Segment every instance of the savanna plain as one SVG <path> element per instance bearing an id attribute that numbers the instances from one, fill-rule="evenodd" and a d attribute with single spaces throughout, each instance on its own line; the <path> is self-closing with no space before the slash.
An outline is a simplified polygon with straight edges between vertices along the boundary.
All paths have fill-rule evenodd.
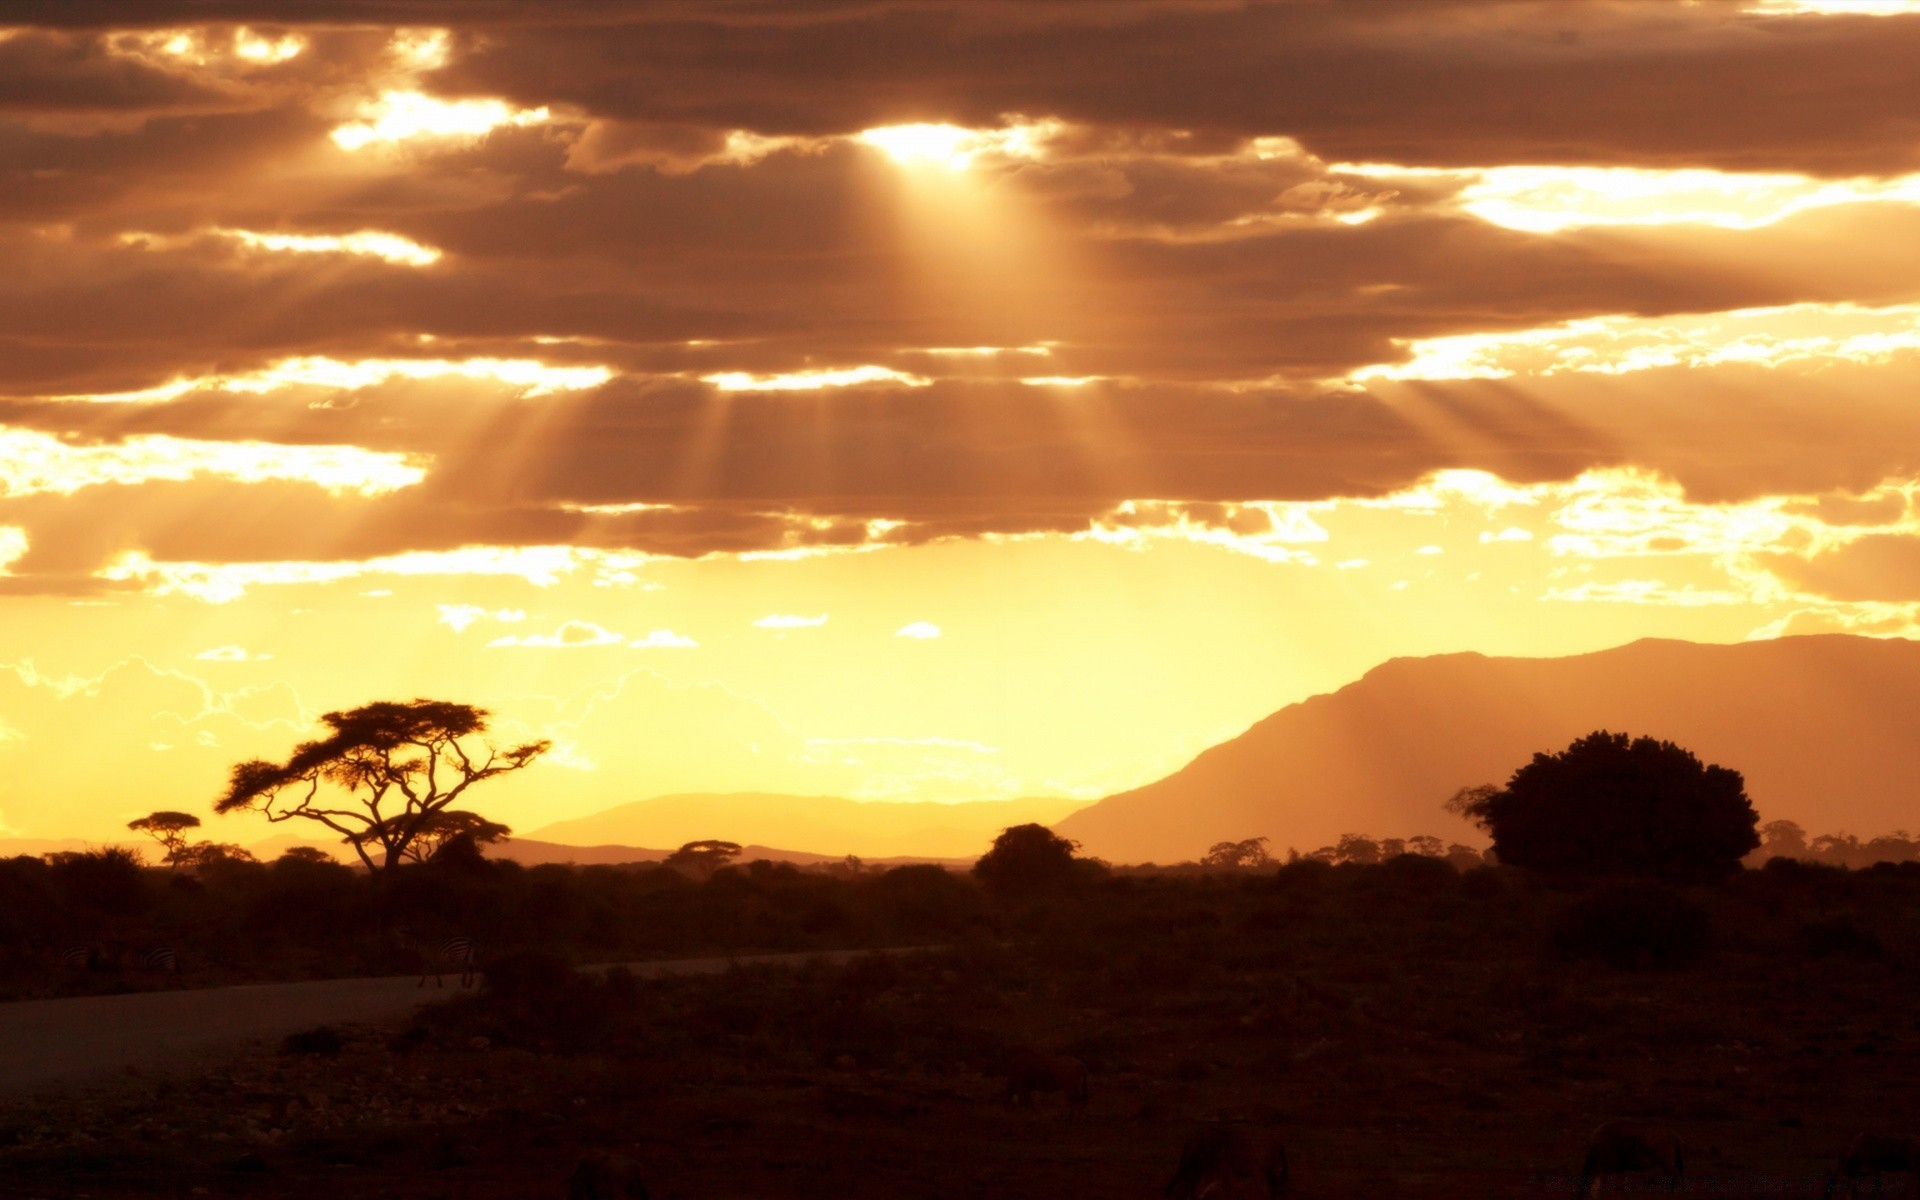
<path id="1" fill-rule="evenodd" d="M 1039 887 L 996 887 L 939 866 L 821 871 L 755 862 L 692 880 L 664 867 L 526 867 L 454 854 L 372 879 L 326 863 L 231 864 L 188 881 L 149 867 L 116 902 L 199 919 L 209 933 L 173 980 L 116 976 L 115 989 L 414 968 L 366 930 L 391 910 L 464 917 L 490 947 L 475 988 L 425 986 L 435 1003 L 389 1026 L 322 1026 L 192 1075 L 129 1076 L 86 1092 L 0 1105 L 0 1196 L 563 1197 L 581 1159 L 605 1152 L 633 1160 L 651 1197 L 1161 1196 L 1194 1123 L 1221 1118 L 1274 1127 L 1288 1148 L 1291 1196 L 1572 1196 L 1590 1134 L 1604 1120 L 1633 1117 L 1677 1131 L 1688 1150 L 1679 1196 L 1826 1196 L 1837 1156 L 1857 1131 L 1897 1126 L 1915 1108 L 1920 864 L 1851 870 L 1780 859 L 1711 885 L 1551 884 L 1513 867 L 1458 865 L 1412 854 L 1369 864 L 1304 860 L 1251 870 L 1107 871 L 1092 863 Z M 671 979 L 573 969 L 575 963 L 852 946 L 900 948 L 850 962 L 738 967 L 720 975 Z M 1056 1090 L 1008 1096 L 1008 1073 L 1030 1052 L 1077 1057 L 1088 1069 L 1084 1109 Z M 38 966 L 17 962 L 10 977 L 24 995 Z M 1891 1196 L 1910 1183 L 1891 1176 L 1868 1184 Z"/>

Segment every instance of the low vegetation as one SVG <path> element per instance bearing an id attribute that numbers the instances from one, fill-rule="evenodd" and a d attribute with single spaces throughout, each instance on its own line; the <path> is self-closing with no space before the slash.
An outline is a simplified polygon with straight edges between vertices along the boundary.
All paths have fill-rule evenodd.
<path id="1" fill-rule="evenodd" d="M 1689 1145 L 1689 1180 L 1720 1179 L 1718 1195 L 1815 1195 L 1848 1140 L 1920 1100 L 1908 1063 L 1920 1044 L 1908 1003 L 1920 962 L 1920 867 L 1890 865 L 1854 872 L 1782 860 L 1713 885 L 1557 884 L 1509 866 L 1456 870 L 1437 858 L 1400 856 L 1371 866 L 1306 860 L 1260 870 L 1196 875 L 1071 873 L 1053 885 L 1007 894 L 932 867 L 836 877 L 765 866 L 723 867 L 703 884 L 646 870 L 415 867 L 368 878 L 320 871 L 344 905 L 431 896 L 476 915 L 512 911 L 554 937 L 502 944 L 487 961 L 484 986 L 398 1027 L 307 1030 L 202 1082 L 125 1084 L 108 1097 L 0 1108 L 0 1171 L 33 1194 L 140 1195 L 185 1181 L 223 1195 L 559 1196 L 581 1156 L 600 1150 L 642 1163 L 654 1195 L 1027 1196 L 1157 1194 L 1195 1127 L 1224 1116 L 1284 1130 L 1295 1194 L 1316 1197 L 1568 1195 L 1594 1128 L 1623 1115 L 1676 1129 Z M 792 946 L 863 937 L 939 948 L 837 965 L 741 968 L 712 977 L 651 979 L 635 972 L 575 973 L 573 961 L 629 948 L 675 952 L 648 924 L 702 931 L 680 948 Z M 1089 1099 L 1078 1117 L 1059 1091 L 1007 1105 L 1008 1077 L 1036 1052 L 1085 1064 Z M 277 863 L 204 885 L 213 896 L 286 887 Z M 140 880 L 173 901 L 162 870 Z M 313 902 L 272 911 L 336 912 Z"/>

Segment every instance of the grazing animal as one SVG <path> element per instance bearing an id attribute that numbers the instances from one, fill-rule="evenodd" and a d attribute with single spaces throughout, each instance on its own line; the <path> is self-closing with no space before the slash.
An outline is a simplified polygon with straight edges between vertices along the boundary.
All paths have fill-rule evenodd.
<path id="1" fill-rule="evenodd" d="M 592 1151 L 581 1158 L 570 1178 L 568 1200 L 648 1200 L 649 1194 L 640 1176 L 640 1169 L 634 1161 L 621 1155 L 603 1151 Z"/>
<path id="2" fill-rule="evenodd" d="M 141 970 L 170 975 L 177 974 L 179 969 L 177 956 L 171 947 L 163 946 L 155 946 L 142 951 L 135 956 L 134 962 Z"/>
<path id="3" fill-rule="evenodd" d="M 93 969 L 104 964 L 105 956 L 99 946 L 82 944 L 67 947 L 59 954 L 59 963 L 62 968 L 73 971 L 81 972 Z"/>
<path id="4" fill-rule="evenodd" d="M 1611 1121 L 1602 1125 L 1595 1131 L 1582 1167 L 1576 1196 L 1581 1200 L 1599 1193 L 1609 1179 L 1620 1180 L 1625 1175 L 1648 1179 L 1664 1176 L 1668 1192 L 1677 1189 L 1684 1170 L 1683 1144 L 1677 1135 L 1665 1128 L 1633 1121 Z"/>
<path id="5" fill-rule="evenodd" d="M 460 935 L 436 938 L 422 938 L 403 928 L 399 933 L 402 943 L 414 949 L 420 956 L 422 971 L 418 986 L 423 988 L 428 975 L 434 976 L 437 987 L 444 987 L 443 974 L 457 972 L 460 976 L 460 987 L 472 987 L 477 969 L 477 944 L 471 939 Z"/>
<path id="6" fill-rule="evenodd" d="M 1006 1064 L 1008 1076 L 1004 1091 L 1004 1099 L 1012 1106 L 1031 1105 L 1036 1094 L 1044 1092 L 1060 1092 L 1066 1100 L 1068 1118 L 1076 1117 L 1085 1107 L 1089 1096 L 1087 1067 L 1075 1057 L 1047 1053 L 1023 1047 L 1013 1053 Z"/>
<path id="7" fill-rule="evenodd" d="M 1200 1127 L 1184 1142 L 1176 1169 L 1162 1193 L 1167 1200 L 1200 1200 L 1208 1196 L 1230 1197 L 1235 1193 L 1235 1180 L 1247 1180 L 1272 1200 L 1287 1190 L 1290 1169 L 1285 1148 L 1275 1129 L 1240 1121 L 1214 1121 Z"/>
<path id="8" fill-rule="evenodd" d="M 1920 1140 L 1910 1137 L 1870 1132 L 1863 1132 L 1854 1137 L 1841 1157 L 1825 1195 L 1830 1200 L 1845 1186 L 1847 1197 L 1859 1197 L 1862 1183 L 1869 1178 L 1874 1181 L 1872 1195 L 1879 1196 L 1886 1188 L 1889 1176 L 1908 1175 L 1912 1180 L 1909 1196 L 1920 1197 Z"/>

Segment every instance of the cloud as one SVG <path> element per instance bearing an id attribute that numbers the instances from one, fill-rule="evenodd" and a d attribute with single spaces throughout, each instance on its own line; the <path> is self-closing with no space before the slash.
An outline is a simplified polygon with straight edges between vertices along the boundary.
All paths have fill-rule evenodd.
<path id="1" fill-rule="evenodd" d="M 923 621 L 918 621 L 907 624 L 896 631 L 895 636 L 922 640 L 939 638 L 943 635 L 940 627 L 929 622 Z"/>
<path id="2" fill-rule="evenodd" d="M 564 623 L 552 634 L 509 635 L 496 638 L 486 644 L 491 648 L 499 647 L 581 648 L 617 644 L 625 640 L 621 635 L 590 622 L 571 620 Z"/>
<path id="3" fill-rule="evenodd" d="M 770 614 L 757 619 L 752 623 L 756 628 L 785 629 L 810 628 L 822 626 L 828 621 L 828 615 L 824 614 L 814 617 L 786 614 Z"/>
<path id="4" fill-rule="evenodd" d="M 0 497 L 17 497 L 48 493 L 67 496 L 83 488 L 211 477 L 249 484 L 276 481 L 306 482 L 335 494 L 377 495 L 416 485 L 426 476 L 428 463 L 424 456 L 371 451 L 352 446 L 277 445 L 251 441 L 188 440 L 161 435 L 135 436 L 116 443 L 77 445 L 44 433 L 0 426 Z"/>
<path id="5" fill-rule="evenodd" d="M 692 638 L 666 629 L 656 629 L 641 638 L 628 642 L 629 646 L 637 648 L 695 648 L 700 644 Z"/>
<path id="6" fill-rule="evenodd" d="M 489 610 L 483 606 L 467 604 L 441 604 L 436 606 L 439 621 L 459 634 L 478 621 L 485 619 L 512 623 L 524 621 L 528 615 L 522 609 L 501 609 Z"/>
<path id="7" fill-rule="evenodd" d="M 5 574 L 10 566 L 26 554 L 29 548 L 29 542 L 25 530 L 17 526 L 0 526 L 0 574 Z"/>
<path id="8" fill-rule="evenodd" d="M 204 661 L 232 663 L 270 661 L 274 656 L 270 654 L 251 652 L 239 645 L 225 645 L 202 651 L 194 656 L 197 660 Z"/>

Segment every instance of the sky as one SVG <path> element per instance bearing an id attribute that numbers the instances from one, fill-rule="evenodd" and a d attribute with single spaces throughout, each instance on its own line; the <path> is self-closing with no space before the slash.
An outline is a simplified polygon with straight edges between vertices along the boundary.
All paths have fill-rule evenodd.
<path id="1" fill-rule="evenodd" d="M 145 0 L 15 0 L 0 27 L 0 836 L 109 838 L 159 807 L 202 813 L 222 841 L 265 835 L 256 818 L 209 815 L 233 762 L 285 755 L 330 710 L 421 696 L 486 706 L 500 741 L 551 738 L 552 752 L 475 803 L 522 832 L 663 792 L 750 790 L 892 801 L 1098 796 L 1154 780 L 1268 713 L 1405 654 L 1574 654 L 1650 636 L 1721 642 L 1819 632 L 1920 636 L 1920 0 L 1072 0 L 660 0 Z"/>

